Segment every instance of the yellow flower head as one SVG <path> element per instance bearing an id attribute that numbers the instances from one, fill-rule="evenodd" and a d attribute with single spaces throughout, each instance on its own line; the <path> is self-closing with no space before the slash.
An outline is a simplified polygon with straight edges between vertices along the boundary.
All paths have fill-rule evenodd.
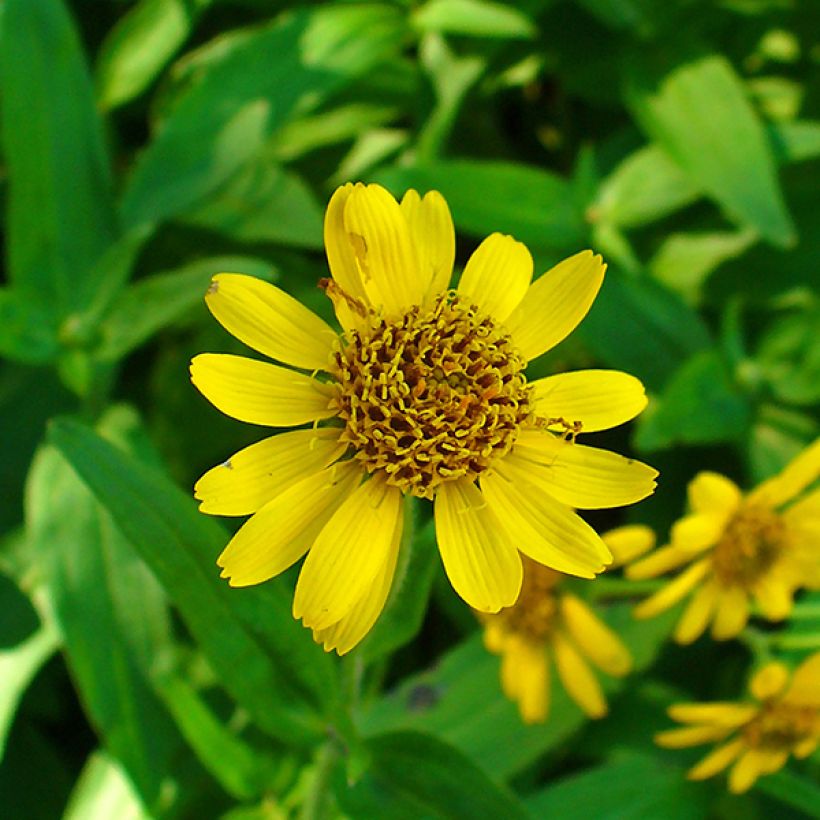
<path id="1" fill-rule="evenodd" d="M 744 496 L 735 484 L 724 476 L 708 472 L 699 473 L 687 488 L 691 512 L 672 527 L 670 543 L 626 569 L 629 578 L 640 579 L 655 577 L 687 565 L 686 569 L 635 609 L 636 617 L 651 617 L 667 609 L 696 589 L 676 628 L 675 639 L 684 645 L 697 639 L 711 622 L 713 639 L 732 639 L 745 628 L 753 599 L 766 619 L 778 622 L 789 615 L 797 588 L 820 588 L 820 488 L 799 497 L 820 475 L 820 440 L 816 441 L 778 474 Z"/>
<path id="2" fill-rule="evenodd" d="M 611 676 L 622 677 L 630 671 L 632 663 L 630 653 L 613 631 L 603 623 L 588 605 L 564 587 L 565 576 L 525 557 L 523 582 L 520 596 L 514 605 L 495 614 L 479 614 L 484 626 L 484 642 L 488 650 L 501 655 L 501 684 L 506 696 L 517 703 L 522 719 L 528 723 L 544 722 L 548 717 L 550 701 L 551 659 L 555 661 L 559 677 L 567 693 L 589 717 L 600 718 L 607 713 L 607 705 L 603 692 L 587 661 Z M 647 551 L 654 543 L 654 535 L 648 527 L 628 526 L 606 533 L 603 538 L 618 560 L 620 555 Z"/>
<path id="3" fill-rule="evenodd" d="M 820 742 L 820 652 L 803 661 L 790 678 L 789 670 L 779 662 L 768 663 L 754 675 L 749 690 L 758 703 L 719 703 L 679 704 L 669 708 L 670 717 L 688 726 L 661 732 L 654 740 L 665 748 L 679 748 L 726 740 L 688 772 L 689 779 L 700 780 L 714 776 L 734 763 L 729 776 L 729 788 L 734 793 L 742 793 L 750 788 L 760 776 L 777 771 L 785 764 L 790 754 L 800 759 L 811 755 Z"/>
<path id="4" fill-rule="evenodd" d="M 595 532 L 570 509 L 608 507 L 636 502 L 653 492 L 655 470 L 604 450 L 575 444 L 575 435 L 621 424 L 642 411 L 646 401 L 641 383 L 626 373 L 582 370 L 527 383 L 524 366 L 566 337 L 586 314 L 602 282 L 605 265 L 588 250 L 566 260 L 532 284 L 533 262 L 528 249 L 507 235 L 491 234 L 469 259 L 456 290 L 448 290 L 454 261 L 454 230 L 447 205 L 438 193 L 407 192 L 400 204 L 380 185 L 346 184 L 333 194 L 325 218 L 325 242 L 331 277 L 321 283 L 334 306 L 341 334 L 279 288 L 237 273 L 216 275 L 205 297 L 210 311 L 227 330 L 253 349 L 287 366 L 232 355 L 206 354 L 195 357 L 190 368 L 194 384 L 221 411 L 242 421 L 274 427 L 308 427 L 278 434 L 250 446 L 205 474 L 195 486 L 203 513 L 251 516 L 217 560 L 233 587 L 259 583 L 283 571 L 307 553 L 295 593 L 294 612 L 326 647 L 345 653 L 363 637 L 379 615 L 391 585 L 402 532 L 402 495 L 433 499 L 438 543 L 446 571 L 457 592 L 476 610 L 493 613 L 517 600 L 522 578 L 520 550 L 534 560 L 572 574 L 591 578 L 610 561 L 610 552 Z"/>

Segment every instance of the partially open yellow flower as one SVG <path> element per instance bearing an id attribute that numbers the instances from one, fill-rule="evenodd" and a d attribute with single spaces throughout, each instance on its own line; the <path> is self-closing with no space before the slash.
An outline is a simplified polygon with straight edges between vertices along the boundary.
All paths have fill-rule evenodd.
<path id="1" fill-rule="evenodd" d="M 713 639 L 726 640 L 739 634 L 748 621 L 752 601 L 756 602 L 763 617 L 776 622 L 789 616 L 796 589 L 820 587 L 820 488 L 799 497 L 820 475 L 820 440 L 816 441 L 776 476 L 763 483 L 744 497 L 732 480 L 712 472 L 699 473 L 687 488 L 691 513 L 677 522 L 671 530 L 671 543 L 628 567 L 627 576 L 634 579 L 652 578 L 688 564 L 686 569 L 635 609 L 638 618 L 654 617 L 696 590 L 677 625 L 674 638 L 683 645 L 697 639 L 711 622 Z"/>
<path id="2" fill-rule="evenodd" d="M 754 675 L 750 684 L 751 693 L 758 703 L 721 702 L 676 705 L 669 708 L 670 717 L 688 726 L 659 733 L 654 740 L 665 748 L 680 748 L 728 740 L 705 757 L 689 771 L 688 778 L 698 780 L 712 777 L 734 763 L 729 776 L 729 789 L 736 794 L 749 789 L 759 777 L 776 771 L 784 766 L 790 754 L 802 759 L 812 754 L 820 742 L 820 653 L 816 653 L 804 661 L 791 676 L 788 669 L 778 661 L 767 664 Z"/>
<path id="3" fill-rule="evenodd" d="M 515 604 L 495 614 L 479 614 L 484 627 L 484 642 L 488 650 L 501 655 L 501 683 L 505 695 L 518 704 L 522 720 L 528 723 L 544 722 L 550 713 L 551 665 L 553 660 L 564 688 L 588 717 L 599 718 L 607 714 L 607 705 L 602 689 L 589 664 L 614 677 L 622 677 L 630 672 L 632 664 L 630 653 L 617 636 L 595 613 L 590 606 L 567 589 L 564 582 L 567 577 L 525 557 L 522 590 Z M 649 528 L 637 525 L 619 528 L 604 535 L 603 539 L 616 555 L 644 552 L 654 544 L 654 534 Z"/>
<path id="4" fill-rule="evenodd" d="M 519 550 L 538 562 L 578 576 L 592 577 L 610 561 L 609 549 L 572 508 L 601 508 L 633 503 L 654 491 L 656 472 L 650 467 L 609 452 L 575 443 L 576 434 L 613 427 L 634 417 L 647 403 L 639 380 L 621 372 L 594 370 L 557 375 L 527 383 L 525 365 L 565 338 L 585 316 L 601 284 L 606 266 L 589 251 L 575 255 L 532 283 L 533 263 L 529 250 L 511 237 L 493 233 L 471 255 L 455 291 L 449 289 L 456 240 L 448 208 L 440 194 L 408 191 L 400 203 L 378 185 L 347 184 L 335 191 L 325 219 L 325 244 L 332 279 L 322 283 L 343 329 L 341 335 L 301 304 L 273 285 L 239 274 L 217 274 L 206 296 L 209 309 L 226 329 L 250 347 L 288 367 L 232 355 L 202 354 L 191 362 L 192 381 L 219 410 L 242 421 L 274 427 L 308 427 L 274 435 L 241 451 L 203 476 L 195 488 L 204 513 L 251 516 L 218 559 L 233 586 L 256 584 L 281 572 L 307 553 L 295 593 L 294 612 L 327 648 L 346 653 L 366 634 L 382 609 L 392 581 L 403 526 L 402 495 L 434 499 L 437 538 L 445 569 L 456 591 L 474 608 L 491 613 L 516 601 L 523 577 Z"/>

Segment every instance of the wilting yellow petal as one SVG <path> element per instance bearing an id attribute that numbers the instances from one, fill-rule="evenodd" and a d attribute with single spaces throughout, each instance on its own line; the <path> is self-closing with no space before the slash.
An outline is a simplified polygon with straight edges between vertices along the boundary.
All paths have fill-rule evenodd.
<path id="1" fill-rule="evenodd" d="M 592 663 L 611 676 L 621 677 L 629 673 L 632 665 L 631 655 L 614 631 L 601 621 L 583 601 L 571 594 L 561 595 L 561 611 L 566 626 L 574 642 Z"/>
<path id="2" fill-rule="evenodd" d="M 749 613 L 749 599 L 747 591 L 738 585 L 729 587 L 721 587 L 718 592 L 715 611 L 711 633 L 714 640 L 727 640 L 736 637 L 743 629 L 748 621 Z"/>
<path id="3" fill-rule="evenodd" d="M 716 513 L 725 517 L 734 513 L 740 503 L 742 496 L 738 486 L 728 478 L 718 473 L 705 471 L 698 474 L 689 484 L 687 489 L 689 504 L 694 512 L 711 514 Z"/>
<path id="4" fill-rule="evenodd" d="M 520 551 L 537 562 L 569 574 L 590 578 L 602 570 L 611 558 L 609 551 L 596 532 L 569 508 L 554 500 L 533 483 L 525 479 L 519 480 L 519 474 L 502 472 L 502 463 L 494 472 L 483 473 L 480 482 L 484 497 L 510 542 L 517 544 Z"/>
<path id="5" fill-rule="evenodd" d="M 762 701 L 775 697 L 783 691 L 789 679 L 789 669 L 782 663 L 774 661 L 768 663 L 755 672 L 749 684 L 750 691 L 755 698 Z"/>
<path id="6" fill-rule="evenodd" d="M 718 725 L 704 725 L 702 726 L 690 726 L 662 731 L 654 736 L 655 743 L 665 748 L 676 749 L 699 745 L 724 739 L 733 729 Z"/>
<path id="7" fill-rule="evenodd" d="M 534 411 L 540 419 L 560 419 L 571 425 L 580 421 L 582 433 L 610 429 L 633 419 L 644 409 L 647 403 L 644 387 L 638 379 L 628 374 L 610 370 L 584 370 L 557 374 L 536 380 L 531 385 L 534 395 Z M 563 426 L 559 423 L 553 423 L 549 427 L 560 431 Z"/>
<path id="8" fill-rule="evenodd" d="M 670 608 L 682 599 L 701 581 L 708 571 L 709 563 L 703 559 L 689 567 L 682 573 L 636 607 L 632 612 L 635 617 L 641 619 L 653 617 Z"/>
<path id="9" fill-rule="evenodd" d="M 735 760 L 744 748 L 743 740 L 738 738 L 716 748 L 688 771 L 687 776 L 689 780 L 703 780 L 711 777 L 721 772 Z"/>
<path id="10" fill-rule="evenodd" d="M 442 484 L 437 492 L 434 509 L 435 513 L 436 535 L 443 563 L 449 579 L 457 593 L 474 609 L 484 612 L 496 612 L 515 603 L 521 588 L 522 566 L 518 550 L 507 540 L 500 536 L 499 528 L 480 491 L 471 481 L 456 481 Z"/>
<path id="11" fill-rule="evenodd" d="M 354 464 L 334 466 L 298 482 L 266 504 L 239 529 L 217 560 L 224 578 L 228 578 L 231 586 L 246 586 L 262 582 L 284 571 L 304 554 L 343 498 L 352 490 L 361 477 L 360 469 Z"/>
<path id="12" fill-rule="evenodd" d="M 340 457 L 348 445 L 339 443 L 341 428 L 317 428 L 280 433 L 255 443 L 241 450 L 226 461 L 205 473 L 195 484 L 195 497 L 201 501 L 200 511 L 209 514 L 234 516 L 253 513 L 277 495 L 301 480 L 322 470 Z"/>
<path id="13" fill-rule="evenodd" d="M 527 291 L 533 274 L 533 259 L 528 249 L 512 237 L 494 233 L 487 237 L 470 256 L 460 279 L 457 290 L 459 295 L 466 298 L 479 307 L 480 311 L 500 322 L 504 321 L 519 304 Z"/>
<path id="14" fill-rule="evenodd" d="M 322 630 L 314 630 L 313 634 L 315 642 L 323 644 L 325 651 L 335 650 L 341 657 L 355 647 L 365 637 L 376 622 L 383 609 L 391 589 L 400 546 L 403 524 L 403 516 L 399 515 L 397 519 L 392 542 L 383 566 L 377 574 L 371 590 L 365 592 L 346 616 L 336 623 Z"/>
<path id="15" fill-rule="evenodd" d="M 714 581 L 707 581 L 692 596 L 675 628 L 674 638 L 677 643 L 684 645 L 690 644 L 702 635 L 712 617 L 717 599 L 718 586 Z"/>
<path id="16" fill-rule="evenodd" d="M 331 417 L 336 413 L 330 407 L 331 393 L 330 388 L 310 377 L 283 367 L 231 354 L 200 354 L 192 360 L 190 368 L 192 382 L 213 405 L 223 413 L 244 422 L 268 426 L 294 426 Z"/>
<path id="17" fill-rule="evenodd" d="M 556 345 L 572 332 L 588 312 L 602 284 L 606 266 L 600 257 L 587 250 L 577 254 L 561 262 L 542 276 L 531 285 L 521 303 L 513 312 L 505 324 L 517 347 L 527 360 L 532 360 Z"/>
<path id="18" fill-rule="evenodd" d="M 552 646 L 554 650 L 557 669 L 563 686 L 572 699 L 584 712 L 588 716 L 592 718 L 600 718 L 607 714 L 607 705 L 601 687 L 595 676 L 581 656 L 561 632 L 557 631 L 554 635 L 552 641 Z"/>
<path id="19" fill-rule="evenodd" d="M 576 444 L 565 440 L 547 431 L 526 428 L 520 432 L 512 452 L 505 460 L 505 468 L 527 472 L 531 481 L 560 502 L 572 507 L 583 509 L 609 508 L 634 503 L 650 495 L 655 490 L 657 471 L 645 464 L 606 450 Z"/>
<path id="20" fill-rule="evenodd" d="M 254 277 L 238 274 L 223 273 L 214 276 L 205 298 L 210 311 L 225 329 L 242 342 L 269 357 L 296 367 L 327 370 L 337 334 L 325 322 L 287 293 L 269 283 Z"/>
<path id="21" fill-rule="evenodd" d="M 401 200 L 401 208 L 407 221 L 413 243 L 416 249 L 422 280 L 427 282 L 426 295 L 427 300 L 448 289 L 453 269 L 455 254 L 455 234 L 451 215 L 447 203 L 438 191 L 429 191 L 421 199 L 415 190 L 409 189 Z"/>
<path id="22" fill-rule="evenodd" d="M 749 502 L 763 504 L 770 507 L 776 507 L 790 500 L 817 479 L 820 475 L 820 437 L 789 463 L 779 474 L 762 483 L 749 496 Z"/>
<path id="23" fill-rule="evenodd" d="M 601 538 L 613 554 L 613 564 L 611 568 L 628 563 L 643 555 L 654 547 L 656 540 L 654 531 L 647 525 L 635 524 L 633 525 L 626 525 L 604 532 Z"/>
<path id="24" fill-rule="evenodd" d="M 306 626 L 318 630 L 331 626 L 346 616 L 364 594 L 372 594 L 375 579 L 388 557 L 398 518 L 402 513 L 400 490 L 388 486 L 382 478 L 375 477 L 366 481 L 346 498 L 320 532 L 310 550 L 300 573 L 296 588 L 293 606 L 294 617 L 301 618 Z"/>

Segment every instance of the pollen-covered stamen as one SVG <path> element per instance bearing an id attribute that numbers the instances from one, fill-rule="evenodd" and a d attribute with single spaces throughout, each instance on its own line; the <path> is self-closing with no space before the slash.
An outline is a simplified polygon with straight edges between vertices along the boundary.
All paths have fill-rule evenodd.
<path id="1" fill-rule="evenodd" d="M 540 644 L 546 642 L 556 627 L 559 613 L 559 599 L 555 592 L 555 587 L 561 579 L 561 574 L 522 555 L 524 573 L 521 591 L 515 604 L 489 617 L 503 625 L 503 629 L 533 643 Z"/>
<path id="2" fill-rule="evenodd" d="M 816 708 L 796 705 L 773 700 L 765 704 L 762 710 L 747 724 L 743 728 L 743 736 L 747 746 L 768 751 L 788 751 L 816 734 L 820 728 L 820 712 Z"/>
<path id="3" fill-rule="evenodd" d="M 727 586 L 737 585 L 747 588 L 753 586 L 758 579 L 767 572 L 780 556 L 787 545 L 788 537 L 787 527 L 782 517 L 770 509 L 756 505 L 748 505 L 740 508 L 725 528 L 723 535 L 713 550 L 712 561 L 715 574 L 720 582 Z"/>
<path id="4" fill-rule="evenodd" d="M 454 292 L 446 292 L 429 308 L 414 306 L 400 318 L 389 322 L 375 317 L 370 331 L 352 331 L 350 341 L 336 352 L 333 374 L 337 382 L 336 405 L 346 428 L 341 437 L 355 448 L 355 455 L 369 472 L 384 471 L 388 483 L 414 495 L 430 498 L 441 483 L 463 477 L 474 478 L 513 446 L 519 427 L 530 415 L 530 393 L 523 372 L 526 362 L 516 353 L 508 336 L 474 306 L 462 302 Z"/>

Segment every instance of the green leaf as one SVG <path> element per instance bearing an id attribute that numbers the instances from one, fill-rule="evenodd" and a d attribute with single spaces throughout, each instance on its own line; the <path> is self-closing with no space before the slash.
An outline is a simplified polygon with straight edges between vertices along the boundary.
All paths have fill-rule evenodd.
<path id="1" fill-rule="evenodd" d="M 313 108 L 350 82 L 396 52 L 404 35 L 404 20 L 397 10 L 386 6 L 364 5 L 331 7 L 295 12 L 278 22 L 233 39 L 229 50 L 204 68 L 204 72 L 178 102 L 138 162 L 124 196 L 122 209 L 126 225 L 159 220 L 181 213 L 224 183 L 262 148 L 271 135 L 297 113 Z"/>
<path id="2" fill-rule="evenodd" d="M 795 457 L 820 435 L 820 426 L 815 414 L 810 415 L 802 413 L 773 404 L 763 404 L 759 409 L 748 440 L 748 458 L 750 469 L 750 477 L 755 483 L 764 480 L 778 473 Z"/>
<path id="3" fill-rule="evenodd" d="M 353 817 L 430 818 L 457 820 L 465 818 L 487 818 L 524 819 L 527 815 L 520 803 L 510 791 L 495 783 L 467 757 L 451 746 L 435 738 L 414 731 L 404 731 L 381 735 L 368 741 L 366 746 L 371 756 L 371 765 L 364 777 L 351 787 L 343 782 L 337 782 L 337 797 L 345 813 Z"/>
<path id="4" fill-rule="evenodd" d="M 140 280 L 121 293 L 98 329 L 99 343 L 94 355 L 103 361 L 117 361 L 145 342 L 161 329 L 175 322 L 189 310 L 202 303 L 205 292 L 213 275 L 227 271 L 244 273 L 268 280 L 274 278 L 272 265 L 254 257 L 214 257 L 193 262 L 178 270 L 154 275 Z"/>
<path id="5" fill-rule="evenodd" d="M 752 418 L 752 409 L 748 400 L 734 384 L 726 365 L 716 351 L 704 351 L 692 357 L 668 382 L 663 392 L 641 417 L 635 443 L 641 450 L 649 451 L 667 448 L 674 445 L 711 444 L 743 440 L 748 431 Z"/>
<path id="6" fill-rule="evenodd" d="M 337 691 L 336 673 L 331 661 L 291 617 L 290 593 L 279 583 L 271 582 L 250 589 L 234 590 L 219 578 L 213 562 L 228 539 L 222 527 L 196 511 L 192 500 L 174 486 L 160 473 L 134 460 L 77 421 L 62 419 L 53 422 L 49 436 L 106 508 L 122 532 L 160 580 L 228 692 L 247 709 L 260 729 L 292 743 L 314 741 L 324 730 L 317 708 L 332 709 Z"/>
<path id="7" fill-rule="evenodd" d="M 816 782 L 786 770 L 782 770 L 762 778 L 757 782 L 757 788 L 762 792 L 776 799 L 782 804 L 795 810 L 808 818 L 820 818 L 820 788 Z"/>
<path id="8" fill-rule="evenodd" d="M 807 120 L 803 121 L 799 120 L 790 122 L 772 123 L 769 127 L 769 132 L 775 154 L 779 161 L 786 163 L 799 162 L 820 156 L 820 122 Z"/>
<path id="9" fill-rule="evenodd" d="M 189 224 L 223 233 L 232 238 L 244 242 L 269 242 L 314 249 L 323 248 L 323 210 L 311 190 L 297 174 L 290 172 L 262 157 L 251 161 L 238 173 L 204 202 L 181 215 L 180 220 Z"/>
<path id="10" fill-rule="evenodd" d="M 435 189 L 443 194 L 451 208 L 456 225 L 467 232 L 483 237 L 495 231 L 510 233 L 517 239 L 535 248 L 551 247 L 576 250 L 584 240 L 585 228 L 582 215 L 573 200 L 570 183 L 560 177 L 542 169 L 515 163 L 466 160 L 451 160 L 413 167 L 393 167 L 376 172 L 375 178 L 399 197 L 410 186 L 423 191 Z"/>
<path id="11" fill-rule="evenodd" d="M 693 354 L 710 345 L 709 334 L 700 316 L 675 294 L 648 277 L 638 278 L 624 276 L 618 269 L 609 269 L 601 291 L 587 316 L 579 327 L 579 334 L 596 356 L 607 366 L 625 370 L 640 378 L 652 391 L 661 388 L 675 371 Z"/>
<path id="12" fill-rule="evenodd" d="M 98 98 L 103 109 L 111 109 L 128 102 L 145 91 L 188 38 L 200 13 L 213 0 L 141 0 L 121 17 L 108 34 L 100 49 L 96 67 Z"/>
<path id="13" fill-rule="evenodd" d="M 53 318 L 38 299 L 25 295 L 22 288 L 0 287 L 0 355 L 21 363 L 30 364 L 43 364 L 52 361 L 59 350 L 56 324 Z"/>
<path id="14" fill-rule="evenodd" d="M 72 792 L 62 820 L 87 820 L 94 817 L 120 818 L 124 820 L 150 820 L 151 816 L 146 809 L 128 778 L 116 761 L 103 752 L 97 751 L 89 757 Z"/>
<path id="15" fill-rule="evenodd" d="M 628 96 L 628 101 L 639 123 L 654 141 L 670 154 L 695 185 L 715 199 L 732 219 L 755 230 L 771 243 L 783 247 L 793 244 L 796 238 L 795 230 L 786 208 L 777 178 L 774 158 L 762 124 L 749 103 L 742 83 L 727 60 L 721 56 L 712 55 L 681 65 L 654 84 L 646 76 L 634 77 Z"/>
<path id="16" fill-rule="evenodd" d="M 511 6 L 484 0 L 430 0 L 414 12 L 412 19 L 415 27 L 421 32 L 436 32 L 477 37 L 512 39 L 529 39 L 535 36 L 537 30 L 532 21 L 525 14 Z"/>
<path id="17" fill-rule="evenodd" d="M 87 70 L 74 26 L 60 0 L 8 0 L 4 3 L 0 64 L 2 75 L 2 140 L 9 181 L 6 239 L 10 282 L 23 294 L 58 317 L 86 304 L 96 285 L 91 275 L 94 264 L 117 236 L 110 172 Z"/>
<path id="18" fill-rule="evenodd" d="M 630 154 L 617 166 L 601 184 L 596 200 L 589 210 L 590 218 L 596 222 L 610 223 L 623 228 L 638 227 L 658 220 L 696 201 L 701 195 L 699 187 L 658 146 L 648 145 Z"/>
<path id="19" fill-rule="evenodd" d="M 0 572 L 0 611 L 4 614 L 0 624 L 0 649 L 8 649 L 22 642 L 39 628 L 40 623 L 37 614 L 28 598 L 21 591 L 13 580 L 4 573 Z"/>

